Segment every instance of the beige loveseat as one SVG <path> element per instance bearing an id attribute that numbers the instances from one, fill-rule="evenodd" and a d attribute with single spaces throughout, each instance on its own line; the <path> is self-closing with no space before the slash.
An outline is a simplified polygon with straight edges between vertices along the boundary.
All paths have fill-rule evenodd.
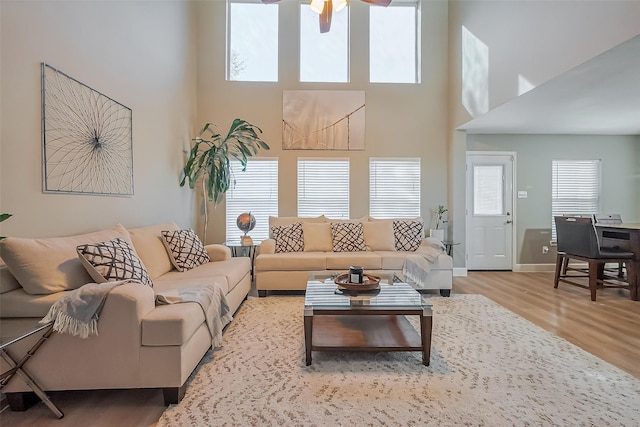
<path id="1" fill-rule="evenodd" d="M 369 217 L 350 220 L 334 220 L 323 216 L 311 218 L 291 217 L 269 217 L 270 238 L 261 242 L 254 269 L 255 273 L 256 287 L 260 296 L 266 296 L 269 291 L 282 290 L 305 290 L 309 272 L 321 272 L 340 273 L 345 272 L 353 265 L 362 266 L 367 273 L 372 275 L 392 272 L 403 273 L 407 259 L 413 260 L 422 266 L 412 283 L 417 289 L 430 289 L 439 290 L 441 295 L 449 297 L 452 286 L 452 258 L 446 254 L 440 241 L 432 238 L 423 238 L 424 231 L 421 218 L 380 220 Z M 361 223 L 364 247 L 348 246 L 341 251 L 335 251 L 335 234 L 338 223 Z M 402 250 L 402 245 L 398 241 L 399 226 L 408 224 L 415 241 L 412 250 Z M 294 224 L 300 224 L 303 232 L 297 234 L 293 240 L 299 240 L 297 247 L 295 241 L 278 245 L 278 231 L 298 227 Z M 353 233 L 349 231 L 344 234 L 352 238 Z"/>
<path id="2" fill-rule="evenodd" d="M 54 333 L 25 367 L 45 390 L 68 390 L 134 388 L 163 388 L 166 404 L 177 403 L 183 396 L 187 379 L 212 344 L 202 308 L 196 302 L 155 306 L 155 292 L 215 283 L 223 289 L 231 313 L 235 312 L 246 298 L 251 286 L 251 265 L 248 258 L 232 258 L 228 247 L 208 244 L 205 248 L 211 261 L 184 272 L 175 269 L 161 239 L 161 230 L 178 230 L 177 224 L 163 224 L 127 230 L 119 224 L 111 229 L 83 235 L 48 239 L 6 238 L 0 246 L 0 253 L 7 265 L 0 269 L 0 321 L 20 317 L 43 318 L 55 300 L 88 282 L 94 282 L 82 266 L 76 253 L 76 246 L 120 238 L 130 242 L 152 279 L 154 288 L 135 283 L 128 283 L 115 288 L 107 297 L 98 322 L 98 334 L 85 339 L 70 335 Z M 20 378 L 14 377 L 4 390 L 18 409 L 25 391 L 30 390 Z M 11 345 L 9 352 L 18 357 L 34 344 L 36 336 Z"/>

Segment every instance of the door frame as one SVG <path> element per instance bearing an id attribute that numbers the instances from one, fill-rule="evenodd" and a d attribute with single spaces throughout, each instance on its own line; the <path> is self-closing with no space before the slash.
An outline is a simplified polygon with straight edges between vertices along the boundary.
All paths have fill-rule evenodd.
<path id="1" fill-rule="evenodd" d="M 468 187 L 469 183 L 468 176 L 468 161 L 470 156 L 512 156 L 512 178 L 511 193 L 512 207 L 511 205 L 512 221 L 511 252 L 511 271 L 515 271 L 514 267 L 518 265 L 517 258 L 517 168 L 517 152 L 513 151 L 483 151 L 467 150 L 465 154 L 465 245 L 465 267 L 468 270 L 467 262 L 468 258 L 468 253 L 470 233 L 470 220 L 469 209 L 470 207 L 468 203 L 470 195 L 473 193 L 473 189 Z"/>

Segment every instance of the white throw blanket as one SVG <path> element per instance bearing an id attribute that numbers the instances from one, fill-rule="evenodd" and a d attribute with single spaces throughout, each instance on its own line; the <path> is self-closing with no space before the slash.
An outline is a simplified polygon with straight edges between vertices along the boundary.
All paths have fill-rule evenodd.
<path id="1" fill-rule="evenodd" d="M 192 302 L 198 303 L 204 311 L 205 319 L 211 335 L 213 348 L 220 347 L 222 340 L 222 335 L 223 329 L 233 318 L 221 288 L 216 285 L 206 285 L 162 292 L 156 295 L 156 305 Z"/>
<path id="2" fill-rule="evenodd" d="M 55 331 L 81 337 L 86 338 L 90 335 L 98 335 L 97 323 L 107 296 L 115 287 L 128 283 L 141 283 L 134 280 L 124 280 L 102 283 L 88 283 L 63 296 L 52 305 L 47 314 L 39 323 L 43 323 L 54 322 L 53 327 Z"/>
<path id="3" fill-rule="evenodd" d="M 141 283 L 134 280 L 125 280 L 103 283 L 88 283 L 64 296 L 54 303 L 47 314 L 39 323 L 54 322 L 53 329 L 59 333 L 65 333 L 87 339 L 90 335 L 98 335 L 98 321 L 107 296 L 115 288 L 126 283 Z M 198 303 L 203 310 L 212 339 L 212 344 L 215 348 L 221 345 L 222 333 L 223 328 L 233 319 L 222 290 L 217 285 L 206 285 L 160 293 L 156 295 L 156 305 L 192 302 Z"/>
<path id="4" fill-rule="evenodd" d="M 427 238 L 423 244 L 412 254 L 407 255 L 403 267 L 403 274 L 408 280 L 413 282 L 420 287 L 425 287 L 427 275 L 431 269 L 432 265 L 440 254 L 445 253 L 444 245 L 439 240 L 431 238 Z"/>

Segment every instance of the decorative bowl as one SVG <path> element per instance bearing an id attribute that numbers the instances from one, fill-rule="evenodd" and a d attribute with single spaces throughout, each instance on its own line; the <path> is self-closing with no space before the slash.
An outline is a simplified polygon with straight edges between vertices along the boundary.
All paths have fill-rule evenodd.
<path id="1" fill-rule="evenodd" d="M 334 279 L 334 283 L 340 288 L 346 289 L 350 291 L 369 291 L 379 289 L 380 285 L 380 278 L 378 277 L 367 274 L 363 274 L 363 283 L 353 283 L 349 282 L 349 274 L 345 273 L 338 276 Z"/>

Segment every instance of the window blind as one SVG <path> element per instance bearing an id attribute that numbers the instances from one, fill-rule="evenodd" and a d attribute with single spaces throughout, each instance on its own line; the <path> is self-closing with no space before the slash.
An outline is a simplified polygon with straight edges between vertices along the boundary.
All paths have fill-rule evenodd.
<path id="1" fill-rule="evenodd" d="M 421 164 L 419 158 L 370 158 L 369 165 L 370 182 L 369 213 L 372 217 L 381 218 L 416 217 L 420 216 L 420 192 Z"/>
<path id="2" fill-rule="evenodd" d="M 330 218 L 339 219 L 349 219 L 349 159 L 338 158 L 334 159 L 315 159 L 298 158 L 298 217 L 311 217 L 325 215 Z"/>
<path id="3" fill-rule="evenodd" d="M 268 238 L 269 227 L 268 216 L 278 216 L 278 160 L 271 158 L 253 158 L 248 161 L 246 171 L 242 172 L 242 164 L 236 160 L 230 162 L 232 174 L 232 182 L 236 184 L 226 192 L 226 241 L 238 241 L 243 234 L 238 228 L 236 222 L 238 215 L 245 212 L 250 212 L 256 219 L 256 226 L 249 234 L 256 243 Z"/>
<path id="4" fill-rule="evenodd" d="M 583 215 L 596 213 L 599 211 L 600 191 L 600 160 L 552 160 L 552 240 L 556 241 L 556 233 L 554 216 L 577 214 Z"/>

